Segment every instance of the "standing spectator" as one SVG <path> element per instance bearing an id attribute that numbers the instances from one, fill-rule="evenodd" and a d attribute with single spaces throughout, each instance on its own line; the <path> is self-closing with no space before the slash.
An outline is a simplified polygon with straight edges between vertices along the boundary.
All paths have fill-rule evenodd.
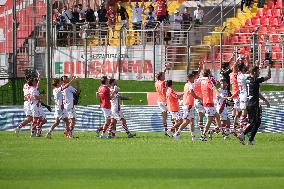
<path id="1" fill-rule="evenodd" d="M 116 13 L 113 6 L 111 5 L 110 4 L 108 11 L 107 10 L 108 25 L 111 27 L 112 31 L 112 38 L 114 38 L 114 34 L 116 21 Z"/>
<path id="2" fill-rule="evenodd" d="M 201 5 L 197 5 L 197 8 L 194 12 L 194 19 L 195 25 L 201 25 L 203 21 L 204 13 L 202 9 L 201 10 Z"/>
<path id="3" fill-rule="evenodd" d="M 157 0 L 156 3 L 156 11 L 157 21 L 159 22 L 163 22 L 166 18 L 166 13 L 167 9 L 166 2 L 165 0 Z"/>
<path id="4" fill-rule="evenodd" d="M 141 30 L 142 28 L 142 14 L 144 10 L 143 11 L 144 7 L 144 0 L 142 0 L 142 3 L 140 7 L 138 1 L 136 1 L 135 6 L 132 6 L 131 4 L 131 0 L 129 0 L 129 4 L 132 10 L 133 15 L 132 18 L 133 30 Z M 135 41 L 134 45 L 138 44 L 136 42 L 138 36 L 138 32 L 136 31 L 134 31 L 134 37 Z"/>
<path id="5" fill-rule="evenodd" d="M 107 11 L 104 5 L 105 4 L 101 4 L 98 10 L 97 11 L 98 18 L 99 34 L 99 38 L 105 40 L 106 42 L 107 38 L 106 40 L 108 26 L 107 25 L 108 18 L 107 17 Z"/>
<path id="6" fill-rule="evenodd" d="M 71 23 L 73 19 L 73 15 L 71 11 L 66 7 L 68 6 L 64 6 L 63 9 L 62 16 L 64 16 L 67 23 Z"/>
<path id="7" fill-rule="evenodd" d="M 146 16 L 145 30 L 146 29 L 151 29 L 155 28 L 155 20 L 156 16 L 154 12 L 154 7 L 151 5 L 148 7 L 149 11 L 150 12 L 144 13 Z M 147 36 L 151 38 L 153 36 L 153 32 L 151 31 L 147 31 Z M 148 37 L 147 40 L 148 42 Z"/>
<path id="8" fill-rule="evenodd" d="M 83 23 L 84 23 L 86 18 L 85 19 L 86 10 L 87 9 L 83 8 L 82 4 L 78 4 L 79 19 L 80 22 Z"/>
<path id="9" fill-rule="evenodd" d="M 58 44 L 56 45 L 62 44 L 66 44 L 62 41 L 65 37 L 65 33 L 63 32 L 65 29 L 65 25 L 66 21 L 64 15 L 63 17 L 58 9 L 54 9 L 53 20 L 54 25 L 55 25 L 58 32 L 57 33 L 57 38 Z"/>
<path id="10" fill-rule="evenodd" d="M 189 7 L 185 7 L 184 10 L 184 11 L 182 15 L 182 30 L 184 31 L 188 29 L 192 21 L 192 17 L 190 15 L 189 11 Z"/>
<path id="11" fill-rule="evenodd" d="M 241 0 L 241 6 L 240 4 L 241 9 L 241 13 L 244 14 L 245 14 L 244 9 L 243 11 L 244 7 L 244 6 L 246 2 L 246 0 Z"/>
<path id="12" fill-rule="evenodd" d="M 174 14 L 174 21 L 173 25 L 174 33 L 174 38 L 177 42 L 178 43 L 179 43 L 180 33 L 181 28 L 181 24 L 183 20 L 181 15 L 180 14 L 179 10 L 177 9 Z"/>
<path id="13" fill-rule="evenodd" d="M 92 9 L 91 8 L 89 4 L 87 6 L 87 11 L 86 9 L 85 16 L 86 20 L 89 24 L 89 27 L 92 29 L 96 28 L 95 27 L 95 19 L 94 10 Z"/>
<path id="14" fill-rule="evenodd" d="M 127 29 L 129 29 L 128 22 L 129 16 L 126 10 L 122 5 L 122 2 L 120 1 L 118 1 L 117 6 L 118 4 L 117 13 L 117 19 L 118 21 L 118 16 L 120 16 L 121 26 Z"/>
<path id="15" fill-rule="evenodd" d="M 269 36 L 270 35 L 266 34 L 265 43 L 265 58 L 266 64 L 270 64 L 271 66 L 272 60 L 272 44 L 270 43 Z"/>
<path id="16" fill-rule="evenodd" d="M 80 16 L 78 11 L 78 7 L 79 6 L 75 5 L 73 6 L 72 15 L 72 19 L 73 17 L 72 22 L 74 24 L 79 22 L 79 18 Z"/>

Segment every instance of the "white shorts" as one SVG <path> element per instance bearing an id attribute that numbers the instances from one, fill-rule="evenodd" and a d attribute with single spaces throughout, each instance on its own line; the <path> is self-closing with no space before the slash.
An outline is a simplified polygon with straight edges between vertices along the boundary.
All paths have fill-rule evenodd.
<path id="1" fill-rule="evenodd" d="M 26 116 L 32 116 L 31 106 L 30 102 L 26 101 L 24 103 L 24 111 Z"/>
<path id="2" fill-rule="evenodd" d="M 225 106 L 223 110 L 220 114 L 219 111 L 220 107 L 218 106 L 217 105 L 217 110 L 220 116 L 220 120 L 224 121 L 229 119 L 229 117 L 228 108 L 226 107 Z"/>
<path id="3" fill-rule="evenodd" d="M 166 102 L 157 102 L 158 106 L 163 114 L 163 112 L 167 112 L 167 106 Z"/>
<path id="4" fill-rule="evenodd" d="M 75 108 L 68 108 L 70 109 L 66 109 L 65 112 L 66 116 L 64 117 L 67 117 L 69 119 L 76 118 L 76 115 Z"/>
<path id="5" fill-rule="evenodd" d="M 172 119 L 177 120 L 181 120 L 182 118 L 180 114 L 180 112 L 170 112 L 170 113 L 172 117 Z"/>
<path id="6" fill-rule="evenodd" d="M 234 103 L 234 109 L 238 111 L 240 111 L 240 100 L 238 97 L 237 99 L 233 99 Z"/>
<path id="7" fill-rule="evenodd" d="M 216 116 L 214 115 L 218 112 L 217 111 L 215 107 L 204 107 L 205 111 L 206 118 L 207 117 L 209 117 Z"/>
<path id="8" fill-rule="evenodd" d="M 201 113 L 199 112 L 204 113 L 204 108 L 202 103 L 197 99 L 195 99 L 194 102 L 194 107 L 197 113 Z"/>
<path id="9" fill-rule="evenodd" d="M 46 115 L 42 107 L 43 106 L 40 106 L 39 111 L 40 118 L 46 119 Z"/>
<path id="10" fill-rule="evenodd" d="M 112 109 L 112 113 L 111 118 L 115 119 L 116 120 L 122 120 L 120 119 L 124 118 L 123 113 L 120 111 L 113 111 Z"/>
<path id="11" fill-rule="evenodd" d="M 38 118 L 42 116 L 42 111 L 43 111 L 41 107 L 41 105 L 31 104 L 31 109 L 32 115 L 33 117 L 37 117 Z"/>
<path id="12" fill-rule="evenodd" d="M 183 111 L 183 119 L 185 119 L 189 120 L 194 119 L 194 107 L 190 107 L 190 109 L 188 105 L 185 105 L 182 107 Z"/>
<path id="13" fill-rule="evenodd" d="M 245 110 L 247 107 L 247 95 L 245 94 L 240 94 L 240 108 L 241 110 Z"/>
<path id="14" fill-rule="evenodd" d="M 105 120 L 110 119 L 112 115 L 112 113 L 111 109 L 101 108 L 102 111 L 104 116 Z"/>
<path id="15" fill-rule="evenodd" d="M 65 109 L 61 110 L 63 109 L 59 108 L 55 107 L 54 118 L 56 118 L 63 119 L 67 117 Z"/>

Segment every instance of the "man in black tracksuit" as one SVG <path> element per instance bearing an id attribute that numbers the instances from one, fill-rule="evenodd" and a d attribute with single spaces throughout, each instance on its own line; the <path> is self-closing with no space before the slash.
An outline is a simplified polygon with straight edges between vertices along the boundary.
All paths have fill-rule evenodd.
<path id="1" fill-rule="evenodd" d="M 268 67 L 268 75 L 265 77 L 259 77 L 259 67 L 257 66 L 252 67 L 250 71 L 250 75 L 247 79 L 247 90 L 248 102 L 247 100 L 248 122 L 249 124 L 245 131 L 238 136 L 239 139 L 242 144 L 245 144 L 244 139 L 245 139 L 245 135 L 251 132 L 251 134 L 249 138 L 249 145 L 254 145 L 254 138 L 256 134 L 261 123 L 260 112 L 259 100 L 260 96 L 260 83 L 266 81 L 271 78 L 271 74 L 270 65 Z"/>

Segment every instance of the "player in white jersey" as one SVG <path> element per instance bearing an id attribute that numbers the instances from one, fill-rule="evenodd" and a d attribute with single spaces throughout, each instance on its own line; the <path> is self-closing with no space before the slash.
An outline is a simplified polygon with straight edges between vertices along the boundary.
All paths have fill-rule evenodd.
<path id="1" fill-rule="evenodd" d="M 52 83 L 52 84 L 54 87 L 53 91 L 55 110 L 54 114 L 55 122 L 52 126 L 51 126 L 46 135 L 46 138 L 51 138 L 52 132 L 54 129 L 54 128 L 58 126 L 60 122 L 60 120 L 63 120 L 67 125 L 67 118 L 66 111 L 64 108 L 63 101 L 63 97 L 62 92 L 65 88 L 69 87 L 72 82 L 75 78 L 73 76 L 69 83 L 64 86 L 64 89 L 60 84 L 60 80 L 58 79 L 54 79 Z M 69 129 L 67 126 L 66 128 L 69 130 Z"/>
<path id="2" fill-rule="evenodd" d="M 247 92 L 247 78 L 249 75 L 250 74 L 246 74 L 246 66 L 242 63 L 238 65 L 239 75 L 238 73 L 237 79 L 239 91 L 240 107 L 241 111 L 240 122 L 240 130 L 242 131 L 246 127 L 248 122 L 247 117 L 247 97 L 248 99 Z"/>
<path id="3" fill-rule="evenodd" d="M 80 93 L 79 82 L 79 77 L 76 81 L 77 87 L 75 88 L 69 85 L 67 88 L 66 86 L 70 81 L 67 76 L 62 76 L 61 79 L 62 85 L 60 86 L 64 89 L 62 90 L 63 100 L 63 105 L 66 112 L 66 116 L 68 120 L 68 128 L 66 128 L 67 132 L 66 131 L 64 132 L 67 137 L 72 138 L 73 138 L 72 132 L 74 128 L 75 124 L 76 113 L 75 112 L 74 96 L 75 94 L 79 94 Z"/>
<path id="4" fill-rule="evenodd" d="M 25 126 L 33 120 L 32 116 L 31 107 L 29 100 L 29 93 L 30 85 L 29 87 L 28 82 L 31 78 L 28 74 L 25 78 L 26 82 L 23 87 L 24 101 L 24 111 L 26 116 L 25 120 L 24 120 L 16 127 L 15 132 L 17 135 L 17 137 L 19 133 L 21 128 Z"/>
<path id="5" fill-rule="evenodd" d="M 221 126 L 221 132 L 224 138 L 224 139 L 228 139 L 228 136 L 230 132 L 230 119 L 227 104 L 228 93 L 227 86 L 228 85 L 225 79 L 221 79 L 220 82 L 220 87 L 218 90 L 219 94 L 217 95 L 217 99 L 216 103 L 217 107 L 217 112 L 218 112 L 220 116 Z"/>
<path id="6" fill-rule="evenodd" d="M 28 91 L 29 101 L 31 106 L 31 110 L 33 119 L 31 130 L 31 137 L 38 136 L 39 136 L 40 133 L 39 132 L 40 118 L 42 113 L 41 102 L 40 104 L 41 97 L 39 91 L 38 92 L 37 85 L 38 81 L 37 79 L 33 79 L 28 82 L 28 83 L 30 87 Z"/>
<path id="7" fill-rule="evenodd" d="M 120 121 L 121 123 L 122 128 L 123 128 L 128 136 L 128 138 L 132 138 L 137 135 L 136 134 L 132 134 L 129 130 L 127 126 L 126 120 L 123 115 L 121 111 L 120 104 L 120 98 L 123 98 L 119 95 L 119 87 L 118 87 L 115 79 L 111 79 L 109 80 L 110 90 L 112 95 L 111 104 L 112 120 L 110 129 L 109 133 L 109 137 L 114 137 L 115 135 L 115 130 L 117 121 Z M 127 97 L 126 97 L 122 97 L 125 99 L 131 99 Z"/>

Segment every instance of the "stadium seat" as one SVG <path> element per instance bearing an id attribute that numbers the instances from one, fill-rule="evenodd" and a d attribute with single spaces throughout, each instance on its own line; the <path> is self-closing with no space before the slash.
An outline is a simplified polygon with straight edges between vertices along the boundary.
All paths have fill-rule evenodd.
<path id="1" fill-rule="evenodd" d="M 266 34 L 267 32 L 267 27 L 260 27 L 259 32 L 261 34 Z"/>
<path id="2" fill-rule="evenodd" d="M 266 9 L 265 13 L 265 17 L 272 17 L 272 10 L 270 9 Z"/>
<path id="3" fill-rule="evenodd" d="M 283 5 L 282 0 L 278 0 L 276 4 L 275 8 L 280 9 L 284 8 L 283 7 Z"/>
<path id="4" fill-rule="evenodd" d="M 252 20 L 253 25 L 256 26 L 261 26 L 260 19 L 261 18 L 256 18 Z"/>
<path id="5" fill-rule="evenodd" d="M 239 37 L 237 36 L 233 36 L 232 39 L 231 43 L 232 42 L 234 44 L 238 44 L 239 42 Z"/>
<path id="6" fill-rule="evenodd" d="M 269 38 L 270 42 L 275 43 L 279 43 L 280 41 L 280 36 L 278 35 L 269 35 Z"/>
<path id="7" fill-rule="evenodd" d="M 270 25 L 273 26 L 281 27 L 282 25 L 282 23 L 280 19 L 276 18 L 272 18 L 271 20 L 270 18 Z"/>
<path id="8" fill-rule="evenodd" d="M 282 13 L 281 9 L 273 9 L 273 13 L 272 11 L 273 15 L 273 17 L 278 17 L 279 19 L 282 15 Z"/>
<path id="9" fill-rule="evenodd" d="M 261 25 L 264 26 L 269 26 L 270 25 L 269 20 L 269 18 L 262 18 L 261 21 Z"/>
<path id="10" fill-rule="evenodd" d="M 272 46 L 272 51 L 275 52 L 282 52 L 282 50 L 280 46 L 278 45 L 274 45 L 276 46 Z"/>
<path id="11" fill-rule="evenodd" d="M 259 8 L 257 13 L 256 16 L 259 17 L 263 17 L 264 15 L 264 9 L 263 8 Z"/>
<path id="12" fill-rule="evenodd" d="M 253 19 L 247 19 L 245 23 L 246 26 L 252 26 L 253 25 L 252 20 Z"/>

